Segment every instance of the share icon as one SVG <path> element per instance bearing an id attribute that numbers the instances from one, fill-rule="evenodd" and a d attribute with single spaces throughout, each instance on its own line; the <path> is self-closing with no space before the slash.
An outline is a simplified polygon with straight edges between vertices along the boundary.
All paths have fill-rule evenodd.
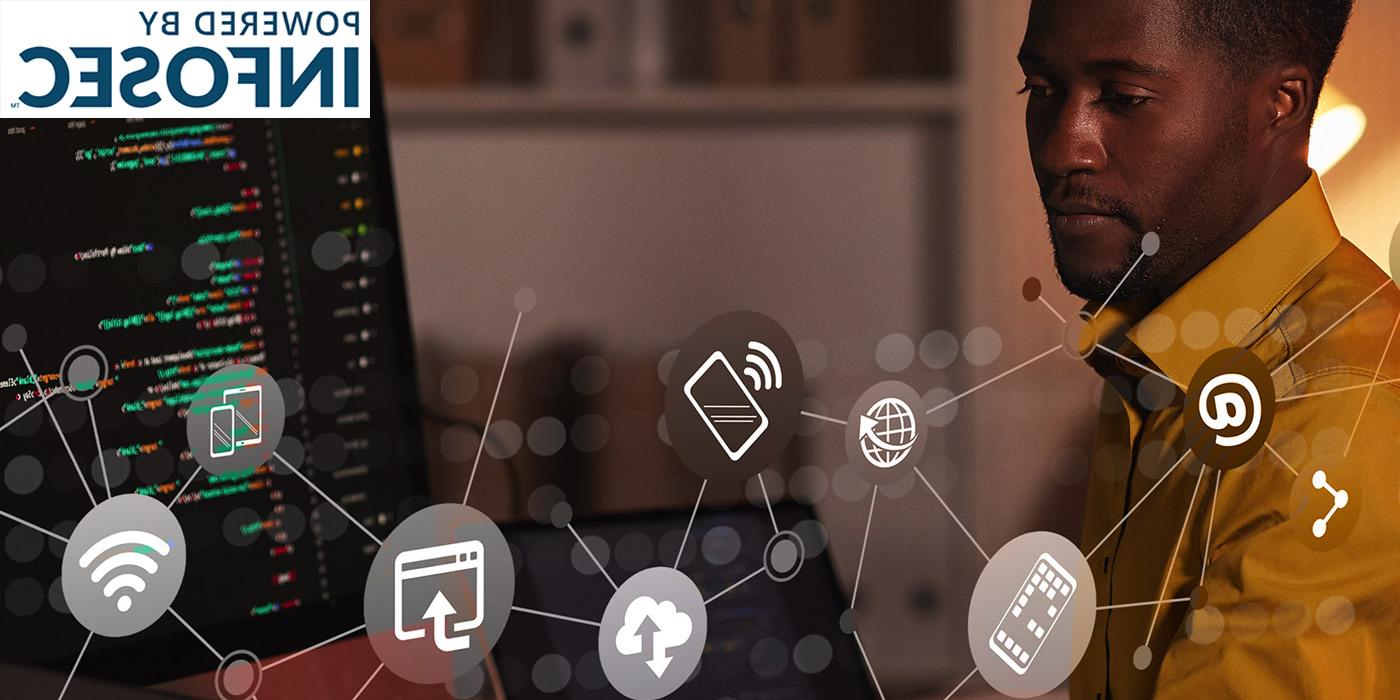
<path id="1" fill-rule="evenodd" d="M 1340 510 L 1346 508 L 1349 502 L 1348 491 L 1335 489 L 1328 483 L 1326 471 L 1319 469 L 1312 476 L 1312 485 L 1315 490 L 1326 490 L 1333 496 L 1333 505 L 1325 516 L 1314 521 L 1312 528 L 1312 533 L 1315 537 L 1320 539 L 1325 536 L 1331 518 Z"/>

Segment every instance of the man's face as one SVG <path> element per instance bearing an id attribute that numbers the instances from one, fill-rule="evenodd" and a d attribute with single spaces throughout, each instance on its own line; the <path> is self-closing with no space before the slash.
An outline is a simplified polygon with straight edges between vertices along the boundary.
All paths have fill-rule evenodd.
<path id="1" fill-rule="evenodd" d="M 1173 0 L 1034 0 L 1019 57 L 1026 79 L 1026 128 L 1031 159 L 1047 214 L 1057 269 L 1068 290 L 1093 302 L 1105 300 L 1140 255 L 1142 235 L 1153 230 L 1160 236 L 1160 253 L 1141 262 L 1113 299 L 1121 302 L 1150 292 L 1169 293 L 1232 242 L 1251 181 L 1246 93 L 1215 51 L 1187 39 Z"/>

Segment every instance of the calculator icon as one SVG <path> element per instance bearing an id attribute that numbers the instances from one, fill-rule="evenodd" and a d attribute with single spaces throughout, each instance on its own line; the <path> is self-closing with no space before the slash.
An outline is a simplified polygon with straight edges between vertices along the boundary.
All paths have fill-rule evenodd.
<path id="1" fill-rule="evenodd" d="M 1063 613 L 1077 587 L 1077 582 L 1054 557 L 1047 553 L 1042 553 L 1021 586 L 1014 595 L 1010 604 L 989 639 L 989 647 L 1020 676 L 1027 672 L 1054 626 Z"/>

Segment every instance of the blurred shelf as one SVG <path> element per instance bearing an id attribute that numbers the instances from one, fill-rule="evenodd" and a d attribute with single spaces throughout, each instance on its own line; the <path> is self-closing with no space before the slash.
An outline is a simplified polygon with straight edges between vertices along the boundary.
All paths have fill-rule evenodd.
<path id="1" fill-rule="evenodd" d="M 399 127 L 498 125 L 542 125 L 546 126 L 599 125 L 638 122 L 784 122 L 919 121 L 956 117 L 964 104 L 963 89 L 952 83 L 877 83 L 852 85 L 708 86 L 683 86 L 648 89 L 632 88 L 571 89 L 528 87 L 454 87 L 438 88 L 390 87 L 386 94 L 386 108 L 392 125 Z"/>

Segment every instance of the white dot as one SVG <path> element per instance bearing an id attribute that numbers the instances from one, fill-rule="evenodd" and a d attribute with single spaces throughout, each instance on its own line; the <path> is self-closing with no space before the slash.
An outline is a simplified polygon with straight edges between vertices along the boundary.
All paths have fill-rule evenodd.
<path id="1" fill-rule="evenodd" d="M 1160 238 L 1156 232 L 1148 232 L 1142 237 L 1141 246 L 1143 254 L 1150 257 L 1155 255 L 1160 250 Z"/>
<path id="2" fill-rule="evenodd" d="M 491 424 L 484 450 L 492 457 L 498 459 L 507 459 L 513 457 L 520 449 L 522 442 L 522 431 L 516 423 L 508 420 L 501 420 Z"/>
<path id="3" fill-rule="evenodd" d="M 931 369 L 943 369 L 951 365 L 957 359 L 959 343 L 955 335 L 945 330 L 936 330 L 926 335 L 919 344 L 919 355 L 921 362 Z"/>
<path id="4" fill-rule="evenodd" d="M 132 606 L 132 599 L 128 596 L 121 596 L 118 601 L 117 606 L 120 612 L 126 612 L 130 610 Z"/>
<path id="5" fill-rule="evenodd" d="M 479 388 L 479 377 L 473 368 L 463 365 L 458 365 L 445 370 L 439 384 L 439 389 L 444 401 L 455 404 L 466 404 L 474 398 Z"/>

